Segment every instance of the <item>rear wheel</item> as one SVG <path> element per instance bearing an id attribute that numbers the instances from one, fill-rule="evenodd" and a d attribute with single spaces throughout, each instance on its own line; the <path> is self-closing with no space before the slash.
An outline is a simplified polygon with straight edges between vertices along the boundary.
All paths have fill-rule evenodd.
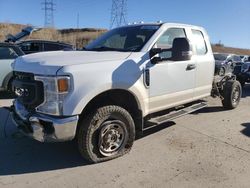
<path id="1" fill-rule="evenodd" d="M 231 80 L 226 82 L 223 90 L 223 97 L 224 99 L 222 101 L 223 107 L 226 109 L 233 109 L 237 107 L 240 101 L 241 96 L 242 94 L 242 90 L 241 85 L 238 81 L 234 80 Z"/>
<path id="2" fill-rule="evenodd" d="M 90 161 L 95 163 L 105 161 L 116 158 L 125 154 L 129 152 L 133 144 L 135 137 L 135 129 L 134 122 L 131 116 L 124 108 L 113 105 L 105 106 L 93 111 L 87 118 L 80 121 L 79 126 L 77 137 L 79 151 L 84 158 Z"/>

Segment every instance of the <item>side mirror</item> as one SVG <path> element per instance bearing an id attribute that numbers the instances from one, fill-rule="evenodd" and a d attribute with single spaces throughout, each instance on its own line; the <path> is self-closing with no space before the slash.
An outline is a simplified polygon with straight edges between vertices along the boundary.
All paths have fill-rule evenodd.
<path id="1" fill-rule="evenodd" d="M 163 57 L 154 56 L 157 54 L 159 54 L 163 52 L 167 52 L 170 51 L 171 53 L 172 49 L 173 48 L 167 49 L 157 48 L 153 48 L 152 50 L 151 48 L 149 55 L 150 53 L 151 62 L 152 64 L 156 64 L 162 61 L 167 60 L 166 58 L 161 58 Z"/>
<path id="2" fill-rule="evenodd" d="M 150 57 L 154 57 L 157 53 L 158 54 L 162 52 L 162 49 L 160 48 L 152 48 L 150 51 Z"/>
<path id="3" fill-rule="evenodd" d="M 170 58 L 174 61 L 181 61 L 190 60 L 192 56 L 192 52 L 191 47 L 187 38 L 175 38 L 173 42 L 172 51 L 172 58 Z"/>

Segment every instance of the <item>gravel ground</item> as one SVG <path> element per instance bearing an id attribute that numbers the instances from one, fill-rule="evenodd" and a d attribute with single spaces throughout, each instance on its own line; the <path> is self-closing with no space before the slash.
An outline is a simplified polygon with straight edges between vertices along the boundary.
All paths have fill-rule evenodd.
<path id="1" fill-rule="evenodd" d="M 234 187 L 238 188 L 245 187 L 249 187 L 250 167 L 250 116 L 249 112 L 250 96 L 250 85 L 247 85 L 244 89 L 242 100 L 238 108 L 230 111 L 224 111 L 221 107 L 220 99 L 214 99 L 208 98 L 209 107 L 203 109 L 197 112 L 178 119 L 171 123 L 164 124 L 145 133 L 145 136 L 137 139 L 130 153 L 120 158 L 110 161 L 98 164 L 90 164 L 80 157 L 76 148 L 72 142 L 63 143 L 45 144 L 34 141 L 22 136 L 16 130 L 8 115 L 8 111 L 1 107 L 11 105 L 11 99 L 4 100 L 8 97 L 1 95 L 0 106 L 0 147 L 1 151 L 0 160 L 0 187 L 36 188 L 57 187 L 63 188 L 78 187 L 109 187 L 193 187 Z"/>

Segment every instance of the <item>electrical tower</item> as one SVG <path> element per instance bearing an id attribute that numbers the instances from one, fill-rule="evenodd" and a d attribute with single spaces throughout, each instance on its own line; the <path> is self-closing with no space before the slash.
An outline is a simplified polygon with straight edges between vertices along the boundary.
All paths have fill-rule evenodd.
<path id="1" fill-rule="evenodd" d="M 54 4 L 53 0 L 44 0 L 44 2 L 42 4 L 42 10 L 44 10 L 44 17 L 45 15 L 44 20 L 45 18 L 44 23 L 44 27 L 54 27 L 54 20 L 55 2 Z"/>
<path id="2" fill-rule="evenodd" d="M 118 27 L 122 25 L 127 24 L 126 18 L 127 12 L 127 0 L 112 0 L 111 17 L 110 28 L 114 27 L 114 26 Z"/>

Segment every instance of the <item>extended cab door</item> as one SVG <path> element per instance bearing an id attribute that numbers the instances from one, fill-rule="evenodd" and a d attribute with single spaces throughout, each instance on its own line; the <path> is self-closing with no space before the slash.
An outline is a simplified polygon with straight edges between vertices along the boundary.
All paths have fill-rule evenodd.
<path id="1" fill-rule="evenodd" d="M 190 32 L 193 49 L 193 58 L 196 62 L 196 81 L 194 93 L 194 98 L 197 99 L 203 98 L 211 95 L 212 85 L 214 75 L 215 67 L 215 63 L 210 43 L 207 35 L 205 31 L 201 29 L 190 29 Z"/>
<path id="2" fill-rule="evenodd" d="M 171 60 L 172 54 L 173 52 L 169 51 L 160 53 L 159 56 L 167 60 L 159 62 L 156 64 L 151 63 L 147 68 L 149 72 L 149 109 L 150 113 L 154 112 L 185 103 L 193 100 L 194 94 L 195 81 L 196 67 L 196 63 L 194 59 L 183 61 L 175 61 Z M 186 32 L 184 28 L 169 28 L 163 33 L 157 41 L 153 48 L 170 49 L 172 45 L 175 38 L 187 38 Z"/>

